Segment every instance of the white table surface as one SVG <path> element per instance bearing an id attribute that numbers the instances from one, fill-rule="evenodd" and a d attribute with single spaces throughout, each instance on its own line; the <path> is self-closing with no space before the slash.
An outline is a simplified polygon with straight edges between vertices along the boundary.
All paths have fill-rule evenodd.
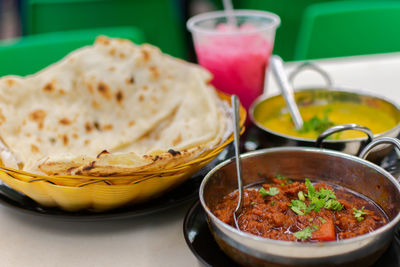
<path id="1" fill-rule="evenodd" d="M 23 214 L 0 205 L 0 266 L 115 266 L 198 266 L 198 262 L 186 245 L 183 235 L 183 218 L 189 207 L 188 205 L 152 215 L 116 221 L 88 222 L 70 222 Z M 400 104 L 400 53 L 315 61 L 329 73 L 336 85 L 361 89 L 388 97 Z M 304 72 L 295 82 L 297 87 L 308 85 L 322 85 L 322 79 L 314 73 Z M 269 79 L 268 93 L 278 92 L 273 80 Z M 286 65 L 288 72 L 299 63 L 291 63 Z"/>

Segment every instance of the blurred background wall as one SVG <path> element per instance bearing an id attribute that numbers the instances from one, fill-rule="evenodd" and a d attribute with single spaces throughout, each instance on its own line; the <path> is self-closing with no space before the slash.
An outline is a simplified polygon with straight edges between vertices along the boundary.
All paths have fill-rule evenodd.
<path id="1" fill-rule="evenodd" d="M 20 35 L 20 31 L 21 27 L 20 26 L 19 11 L 20 1 L 16 0 L 0 0 L 0 39 L 4 39 L 13 38 Z"/>

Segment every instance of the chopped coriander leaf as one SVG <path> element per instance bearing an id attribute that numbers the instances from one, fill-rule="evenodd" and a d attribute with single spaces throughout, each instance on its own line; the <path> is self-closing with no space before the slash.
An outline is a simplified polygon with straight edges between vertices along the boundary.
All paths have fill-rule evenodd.
<path id="1" fill-rule="evenodd" d="M 316 195 L 320 198 L 326 200 L 324 201 L 328 201 L 330 199 L 336 199 L 336 197 L 333 191 L 329 189 L 322 188 L 321 187 L 317 193 L 316 191 Z"/>
<path id="2" fill-rule="evenodd" d="M 282 183 L 279 185 L 284 186 L 285 186 L 285 183 Z"/>
<path id="3" fill-rule="evenodd" d="M 255 203 L 254 201 L 250 203 L 252 206 L 256 204 Z"/>
<path id="4" fill-rule="evenodd" d="M 308 221 L 311 222 L 313 221 L 313 218 L 309 218 Z"/>
<path id="5" fill-rule="evenodd" d="M 319 216 L 318 219 L 323 223 L 327 222 L 326 221 L 324 218 Z"/>
<path id="6" fill-rule="evenodd" d="M 266 196 L 273 196 L 279 193 L 280 192 L 278 188 L 274 187 L 269 188 L 268 192 L 267 190 L 265 190 L 262 186 L 259 190 L 259 192 L 263 197 Z"/>
<path id="7" fill-rule="evenodd" d="M 329 119 L 328 114 L 330 112 L 327 108 L 327 110 L 325 110 L 323 118 L 321 118 L 316 115 L 315 115 L 310 119 L 306 121 L 304 121 L 303 126 L 300 130 L 297 131 L 300 133 L 305 133 L 309 132 L 314 131 L 318 133 L 321 133 L 330 127 L 334 125 L 334 123 Z"/>
<path id="8" fill-rule="evenodd" d="M 275 176 L 278 180 L 284 180 L 285 182 L 285 184 L 284 183 L 281 184 L 282 186 L 291 184 L 293 183 L 293 181 L 287 177 L 284 176 L 279 174 L 278 172 Z"/>
<path id="9" fill-rule="evenodd" d="M 307 212 L 314 210 L 317 212 L 319 212 L 321 208 L 323 208 L 325 205 L 325 200 L 319 198 L 315 196 L 314 195 L 311 199 L 311 201 L 309 207 L 307 208 Z"/>
<path id="10" fill-rule="evenodd" d="M 276 173 L 276 175 L 275 175 L 277 179 L 281 180 L 285 180 L 288 179 L 288 178 L 284 176 L 279 174 L 280 173 Z"/>
<path id="11" fill-rule="evenodd" d="M 276 205 L 274 204 L 276 203 L 272 201 L 270 204 L 272 206 Z"/>
<path id="12" fill-rule="evenodd" d="M 308 190 L 308 194 L 307 195 L 310 200 L 311 200 L 315 193 L 315 189 L 314 187 L 308 178 L 305 179 L 305 184 Z"/>
<path id="13" fill-rule="evenodd" d="M 303 192 L 301 190 L 300 192 L 299 190 L 298 195 L 299 200 L 304 201 L 305 201 L 305 197 Z"/>
<path id="14" fill-rule="evenodd" d="M 307 208 L 306 204 L 303 202 L 299 200 L 292 200 L 290 205 L 289 203 L 289 205 L 294 212 L 299 215 L 304 215 Z"/>
<path id="15" fill-rule="evenodd" d="M 319 228 L 319 226 L 314 224 L 312 225 L 314 229 L 318 230 Z"/>
<path id="16" fill-rule="evenodd" d="M 325 203 L 324 208 L 327 209 L 338 211 L 342 210 L 344 206 L 338 201 L 334 199 L 330 199 Z"/>
<path id="17" fill-rule="evenodd" d="M 312 236 L 312 232 L 313 232 L 316 230 L 309 227 L 307 227 L 302 230 L 294 233 L 293 234 L 297 239 L 301 240 L 305 240 L 311 237 Z"/>
<path id="18" fill-rule="evenodd" d="M 287 179 L 286 182 L 287 185 L 292 184 L 293 184 L 293 180 L 289 179 Z"/>
<path id="19" fill-rule="evenodd" d="M 361 222 L 360 221 L 364 220 L 363 214 L 364 215 L 368 215 L 369 213 L 365 211 L 364 210 L 364 206 L 360 209 L 362 210 L 358 210 L 355 208 L 353 208 L 354 212 L 353 213 L 354 217 L 358 220 L 357 221 Z"/>

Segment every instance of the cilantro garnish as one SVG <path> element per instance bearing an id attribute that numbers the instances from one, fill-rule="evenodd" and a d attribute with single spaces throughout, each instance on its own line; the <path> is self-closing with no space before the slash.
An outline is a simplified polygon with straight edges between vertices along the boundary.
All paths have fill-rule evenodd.
<path id="1" fill-rule="evenodd" d="M 317 191 L 313 185 L 307 177 L 305 180 L 305 184 L 307 188 L 307 194 L 305 194 L 301 191 L 298 192 L 298 196 L 299 200 L 292 200 L 291 204 L 289 205 L 293 211 L 299 215 L 309 214 L 312 210 L 318 212 L 323 208 L 338 211 L 343 209 L 343 205 L 338 201 L 337 202 L 336 197 L 333 191 L 329 189 L 321 188 Z M 305 202 L 306 196 L 309 200 L 308 207 Z"/>
<path id="2" fill-rule="evenodd" d="M 262 187 L 259 190 L 259 192 L 263 197 L 268 196 L 273 196 L 279 193 L 280 193 L 279 189 L 275 187 L 270 187 L 268 191 L 266 190 Z"/>
<path id="3" fill-rule="evenodd" d="M 330 199 L 336 199 L 336 197 L 333 191 L 329 189 L 322 188 L 321 187 L 317 193 L 316 191 L 316 195 L 320 198 L 326 200 L 324 201 L 328 201 Z"/>
<path id="4" fill-rule="evenodd" d="M 327 209 L 338 211 L 342 210 L 344 206 L 338 201 L 334 199 L 330 199 L 325 203 L 324 208 Z"/>
<path id="5" fill-rule="evenodd" d="M 324 218 L 319 216 L 318 219 L 323 223 L 327 222 L 326 221 Z"/>
<path id="6" fill-rule="evenodd" d="M 358 210 L 355 208 L 353 208 L 354 212 L 353 213 L 354 217 L 358 220 L 357 221 L 361 222 L 360 221 L 364 220 L 363 214 L 364 215 L 368 215 L 369 213 L 365 211 L 364 210 L 364 206 L 360 209 L 362 210 Z"/>
<path id="7" fill-rule="evenodd" d="M 281 180 L 285 182 L 286 183 L 281 183 L 281 186 L 284 186 L 285 184 L 288 185 L 293 183 L 293 181 L 287 177 L 279 174 L 280 173 L 276 173 L 275 177 L 279 180 Z"/>
<path id="8" fill-rule="evenodd" d="M 305 133 L 313 131 L 317 132 L 319 134 L 321 133 L 330 127 L 334 125 L 334 123 L 329 119 L 328 114 L 332 110 L 328 109 L 324 111 L 324 114 L 322 118 L 321 118 L 316 115 L 315 115 L 310 119 L 306 121 L 304 121 L 303 126 L 300 130 L 297 131 L 300 133 Z"/>
<path id="9" fill-rule="evenodd" d="M 311 237 L 312 236 L 312 232 L 313 232 L 317 229 L 313 229 L 309 227 L 307 227 L 302 230 L 294 233 L 293 234 L 297 239 L 301 240 L 305 240 Z"/>
<path id="10" fill-rule="evenodd" d="M 290 205 L 289 203 L 289 205 L 294 212 L 299 215 L 304 215 L 306 212 L 307 206 L 303 201 L 299 200 L 292 200 Z"/>
<path id="11" fill-rule="evenodd" d="M 305 197 L 303 192 L 301 190 L 300 192 L 299 190 L 298 195 L 299 200 L 304 201 L 305 201 Z"/>
<path id="12" fill-rule="evenodd" d="M 319 197 L 313 196 L 309 205 L 307 208 L 307 212 L 314 210 L 317 212 L 319 212 L 321 208 L 323 208 L 325 205 L 325 201 L 326 200 L 322 199 L 317 198 Z"/>
<path id="13" fill-rule="evenodd" d="M 307 195 L 310 200 L 312 200 L 312 196 L 313 197 L 315 193 L 315 189 L 314 187 L 308 178 L 305 179 L 305 184 L 308 190 L 308 194 Z"/>
<path id="14" fill-rule="evenodd" d="M 279 174 L 280 173 L 276 173 L 276 175 L 275 175 L 277 179 L 281 180 L 285 180 L 288 179 L 288 178 L 284 176 Z"/>

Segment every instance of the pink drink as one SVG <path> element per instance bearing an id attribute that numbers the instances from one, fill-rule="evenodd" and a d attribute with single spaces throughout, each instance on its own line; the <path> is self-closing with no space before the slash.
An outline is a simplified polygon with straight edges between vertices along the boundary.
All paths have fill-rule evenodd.
<path id="1" fill-rule="evenodd" d="M 254 29 L 253 25 L 243 25 L 238 29 L 233 29 L 224 24 L 220 24 L 217 28 L 218 32 L 234 33 L 233 34 L 209 36 L 205 41 L 194 43 L 199 64 L 203 66 L 213 73 L 214 77 L 212 83 L 217 89 L 230 94 L 237 94 L 242 104 L 247 110 L 251 104 L 263 91 L 265 71 L 274 45 L 259 33 L 249 34 L 245 34 L 245 30 Z"/>

